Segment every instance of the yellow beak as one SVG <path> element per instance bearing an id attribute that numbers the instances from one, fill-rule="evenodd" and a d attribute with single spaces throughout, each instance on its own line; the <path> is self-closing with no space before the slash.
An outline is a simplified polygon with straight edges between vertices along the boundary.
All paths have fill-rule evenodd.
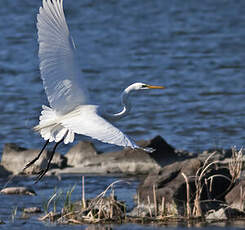
<path id="1" fill-rule="evenodd" d="M 165 87 L 163 86 L 158 86 L 148 85 L 147 87 L 150 89 L 165 89 Z"/>

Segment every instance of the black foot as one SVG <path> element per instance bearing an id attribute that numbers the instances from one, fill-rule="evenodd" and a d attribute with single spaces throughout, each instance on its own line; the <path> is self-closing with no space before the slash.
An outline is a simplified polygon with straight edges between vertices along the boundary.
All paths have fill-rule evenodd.
<path id="1" fill-rule="evenodd" d="M 35 182 L 35 184 L 39 182 L 47 172 L 48 171 L 48 167 L 44 170 L 45 169 L 40 170 L 37 177 L 36 178 L 34 184 Z"/>

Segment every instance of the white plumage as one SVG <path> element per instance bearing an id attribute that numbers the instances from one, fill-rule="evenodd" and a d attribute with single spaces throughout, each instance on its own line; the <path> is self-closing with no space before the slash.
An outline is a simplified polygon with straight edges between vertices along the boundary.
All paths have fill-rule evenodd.
<path id="1" fill-rule="evenodd" d="M 113 144 L 121 146 L 127 146 L 133 148 L 138 147 L 130 138 L 99 115 L 99 107 L 95 105 L 80 105 L 70 112 L 66 114 L 62 115 L 57 114 L 54 110 L 46 106 L 43 106 L 43 110 L 41 113 L 39 125 L 35 126 L 34 129 L 40 132 L 41 136 L 46 140 L 58 142 L 64 138 L 64 143 L 66 144 L 74 141 L 74 133 L 82 134 L 99 140 L 106 143 Z"/>
<path id="2" fill-rule="evenodd" d="M 81 75 L 76 58 L 76 50 L 65 19 L 62 0 L 43 0 L 43 5 L 39 10 L 37 17 L 37 22 L 39 49 L 40 68 L 41 76 L 46 94 L 51 108 L 43 105 L 39 125 L 35 126 L 34 130 L 39 132 L 44 139 L 50 142 L 59 142 L 63 140 L 65 144 L 73 142 L 75 133 L 85 135 L 99 140 L 103 142 L 120 146 L 135 148 L 139 147 L 130 138 L 105 119 L 111 119 L 114 121 L 124 116 L 129 112 L 130 106 L 128 100 L 128 96 L 132 91 L 153 88 L 164 88 L 162 87 L 151 86 L 143 83 L 135 83 L 123 91 L 122 98 L 122 103 L 124 107 L 122 112 L 112 115 L 104 113 L 95 105 L 88 105 L 89 99 L 85 84 L 85 78 Z"/>
<path id="3" fill-rule="evenodd" d="M 87 94 L 83 77 L 80 73 L 76 58 L 75 48 L 72 37 L 70 36 L 63 10 L 62 1 L 58 0 L 57 1 L 43 0 L 43 7 L 40 7 L 37 17 L 38 40 L 39 44 L 39 53 L 41 77 L 43 81 L 44 87 L 51 107 L 57 112 L 64 114 L 78 106 L 87 102 Z"/>
<path id="4" fill-rule="evenodd" d="M 46 169 L 40 171 L 37 181 L 41 179 L 48 170 L 58 144 L 62 142 L 66 144 L 73 142 L 75 134 L 82 134 L 101 141 L 107 143 L 125 147 L 139 148 L 134 141 L 113 125 L 106 120 L 111 120 L 115 121 L 125 116 L 129 113 L 131 107 L 128 98 L 131 92 L 140 90 L 153 89 L 162 89 L 165 87 L 159 86 L 153 86 L 142 83 L 135 83 L 126 88 L 122 93 L 121 100 L 123 107 L 122 111 L 115 114 L 107 114 L 101 108 L 96 105 L 90 105 L 84 77 L 81 74 L 77 63 L 75 46 L 72 38 L 69 33 L 64 14 L 62 0 L 43 0 L 43 5 L 39 10 L 37 17 L 37 22 L 39 49 L 40 68 L 41 76 L 50 107 L 43 105 L 39 124 L 33 128 L 47 141 L 37 157 L 27 164 L 24 169 L 28 167 L 38 160 L 49 142 L 56 142 L 49 158 Z"/>
<path id="5" fill-rule="evenodd" d="M 105 120 L 97 114 L 97 107 L 90 105 L 84 105 L 88 100 L 86 89 L 82 83 L 84 80 L 81 75 L 76 61 L 75 46 L 72 38 L 69 33 L 63 10 L 62 0 L 53 1 L 47 0 L 43 0 L 43 7 L 40 7 L 37 20 L 40 66 L 41 76 L 44 86 L 51 108 L 44 106 L 40 118 L 40 122 L 38 126 L 34 127 L 35 130 L 40 132 L 41 136 L 46 140 L 58 142 L 64 138 L 64 144 L 66 144 L 74 141 L 74 132 L 80 134 L 92 137 L 104 142 L 124 146 L 137 147 L 132 141 L 118 129 Z"/>

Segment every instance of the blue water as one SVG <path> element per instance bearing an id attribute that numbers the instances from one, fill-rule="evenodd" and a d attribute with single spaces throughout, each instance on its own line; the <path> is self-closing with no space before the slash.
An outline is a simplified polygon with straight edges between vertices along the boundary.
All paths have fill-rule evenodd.
<path id="1" fill-rule="evenodd" d="M 65 0 L 64 7 L 68 23 L 79 53 L 81 73 L 87 78 L 90 93 L 94 101 L 116 112 L 120 110 L 120 92 L 131 83 L 139 81 L 152 84 L 163 85 L 168 88 L 164 91 L 147 92 L 132 98 L 133 112 L 128 116 L 116 124 L 135 140 L 148 139 L 160 134 L 171 144 L 177 148 L 197 152 L 210 148 L 220 147 L 228 148 L 234 145 L 240 147 L 244 145 L 245 135 L 245 74 L 245 1 L 241 0 L 232 1 L 222 0 L 185 1 L 181 0 L 125 0 L 121 1 L 111 0 L 85 0 L 75 1 Z M 1 0 L 0 17 L 0 150 L 6 142 L 13 142 L 28 148 L 39 148 L 44 141 L 30 129 L 38 122 L 41 105 L 47 102 L 40 77 L 37 54 L 38 50 L 36 30 L 36 17 L 41 1 L 20 0 L 22 1 Z M 95 142 L 97 149 L 104 151 L 113 150 L 112 146 Z M 64 154 L 72 145 L 62 147 L 58 150 Z M 75 183 L 76 179 L 71 180 L 71 184 Z"/>
<path id="2" fill-rule="evenodd" d="M 161 135 L 170 143 L 178 148 L 194 151 L 200 151 L 208 148 L 219 147 L 229 148 L 233 145 L 243 146 L 245 137 L 245 90 L 244 72 L 245 48 L 245 1 L 206 0 L 201 2 L 193 1 L 142 1 L 138 0 L 112 1 L 87 1 L 65 1 L 65 10 L 68 23 L 76 44 L 80 58 L 81 72 L 87 79 L 90 93 L 95 101 L 116 112 L 120 110 L 120 92 L 131 83 L 139 81 L 167 86 L 167 90 L 159 92 L 147 92 L 132 99 L 134 107 L 132 113 L 116 125 L 136 140 L 153 138 L 157 134 Z M 39 135 L 33 134 L 31 127 L 37 123 L 41 105 L 47 103 L 38 68 L 36 24 L 36 17 L 41 1 L 30 1 L 26 0 L 18 1 L 4 0 L 4 6 L 0 10 L 0 42 L 1 46 L 0 53 L 0 148 L 7 142 L 14 142 L 30 148 L 39 147 L 41 142 Z M 109 146 L 97 143 L 98 148 L 106 150 Z"/>
<path id="3" fill-rule="evenodd" d="M 118 127 L 137 140 L 151 138 L 158 134 L 162 135 L 167 141 L 178 148 L 194 151 L 199 151 L 212 147 L 221 147 L 228 148 L 234 145 L 240 146 L 244 145 L 245 133 L 245 92 L 244 67 L 245 53 L 245 1 L 206 0 L 201 2 L 191 1 L 127 1 L 91 1 L 65 1 L 65 10 L 68 23 L 76 44 L 80 58 L 81 72 L 87 79 L 90 93 L 95 101 L 116 112 L 120 110 L 120 92 L 131 83 L 139 81 L 167 86 L 167 90 L 159 92 L 147 92 L 132 99 L 134 107 L 132 112 L 128 117 L 117 123 Z M 0 111 L 0 146 L 7 142 L 14 142 L 30 148 L 39 147 L 41 141 L 38 135 L 33 134 L 31 127 L 37 123 L 41 105 L 47 103 L 38 68 L 36 24 L 36 14 L 42 1 L 16 1 L 6 0 L 4 6 L 0 10 L 0 47 Z M 98 148 L 107 149 L 106 145 L 97 144 Z"/>

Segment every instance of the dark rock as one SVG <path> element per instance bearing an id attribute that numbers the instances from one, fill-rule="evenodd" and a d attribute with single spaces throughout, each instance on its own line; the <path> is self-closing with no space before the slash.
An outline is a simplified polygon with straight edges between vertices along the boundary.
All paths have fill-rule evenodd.
<path id="1" fill-rule="evenodd" d="M 67 164 L 71 166 L 76 166 L 83 163 L 85 159 L 90 158 L 96 157 L 97 156 L 97 152 L 93 144 L 90 142 L 81 141 L 76 145 L 71 148 L 65 155 L 67 159 Z"/>
<path id="2" fill-rule="evenodd" d="M 150 173 L 143 182 L 139 185 L 138 192 L 139 198 L 141 202 L 146 203 L 148 202 L 148 195 L 152 203 L 153 201 L 153 184 L 156 188 L 156 197 L 159 204 L 164 196 L 165 202 L 169 203 L 173 203 L 175 197 L 180 200 L 186 202 L 186 198 L 185 181 L 181 173 L 182 171 L 188 177 L 195 176 L 196 172 L 201 166 L 201 161 L 194 159 L 189 159 L 191 160 L 186 160 L 182 162 L 176 162 L 172 164 L 166 166 L 155 172 Z M 192 186 L 193 180 L 191 184 Z"/>
<path id="3" fill-rule="evenodd" d="M 45 150 L 41 156 L 39 160 L 36 161 L 33 165 L 28 168 L 23 172 L 23 169 L 27 163 L 28 163 L 35 158 L 40 151 L 39 149 L 27 149 L 20 147 L 19 146 L 15 144 L 10 143 L 4 145 L 4 148 L 1 161 L 1 165 L 5 167 L 7 170 L 15 174 L 23 173 L 32 174 L 38 173 L 39 171 L 47 165 L 48 157 L 50 153 L 50 152 Z M 51 168 L 62 168 L 66 166 L 67 164 L 67 159 L 63 156 L 56 152 L 51 163 L 50 169 Z"/>
<path id="4" fill-rule="evenodd" d="M 201 199 L 203 200 L 207 200 L 209 199 L 214 200 L 225 201 L 225 197 L 226 195 L 230 190 L 233 186 L 233 184 L 231 184 L 231 176 L 228 168 L 219 167 L 221 168 L 211 168 L 205 175 L 202 182 L 207 184 L 203 187 L 203 191 Z M 205 183 L 204 180 L 208 180 Z"/>
<path id="5" fill-rule="evenodd" d="M 175 150 L 174 147 L 173 147 L 169 144 L 160 136 L 157 136 L 150 140 L 146 140 L 138 141 L 137 144 L 142 147 L 149 147 L 155 149 L 155 151 L 160 151 L 165 153 L 165 155 L 172 154 L 174 154 Z"/>
<path id="6" fill-rule="evenodd" d="M 26 187 L 9 187 L 2 189 L 0 192 L 1 194 L 12 195 L 16 194 L 21 195 L 36 195 L 35 191 L 33 189 Z"/>
<path id="7" fill-rule="evenodd" d="M 198 156 L 199 159 L 203 161 L 208 158 L 211 154 L 215 153 L 212 158 L 213 160 L 217 160 L 221 161 L 227 158 L 230 158 L 232 155 L 232 149 L 226 149 L 228 150 L 223 149 L 219 149 L 215 148 L 217 149 L 209 149 L 204 151 L 200 154 Z"/>
<path id="8" fill-rule="evenodd" d="M 177 161 L 184 158 L 179 157 L 175 152 L 174 148 L 170 145 L 161 137 L 157 136 L 151 140 L 136 142 L 140 147 L 147 148 L 152 148 L 156 150 L 151 153 L 145 151 L 141 149 L 134 149 L 126 148 L 120 151 L 116 152 L 112 152 L 104 154 L 99 155 L 99 161 L 102 167 L 107 168 L 107 172 L 112 173 L 117 173 L 140 174 L 145 174 L 155 170 L 161 169 L 162 165 L 166 165 L 173 161 Z"/>
<path id="9" fill-rule="evenodd" d="M 188 159 L 181 162 L 176 162 L 172 164 L 166 166 L 157 171 L 150 173 L 145 179 L 138 187 L 138 194 L 140 202 L 146 204 L 150 201 L 153 204 L 153 185 L 156 189 L 156 195 L 157 203 L 161 204 L 163 196 L 166 204 L 175 205 L 178 213 L 183 215 L 185 211 L 184 207 L 186 206 L 187 196 L 186 187 L 186 183 L 182 174 L 183 173 L 188 177 L 190 192 L 190 201 L 191 205 L 193 205 L 196 193 L 196 186 L 195 181 L 197 172 L 201 166 L 202 168 L 203 162 L 198 158 L 193 159 Z M 228 169 L 224 168 L 218 168 L 209 166 L 211 167 L 204 172 L 206 173 L 202 176 L 201 183 L 202 191 L 200 197 L 200 201 L 215 200 L 224 200 L 224 197 L 231 187 L 229 179 L 231 178 L 230 174 Z M 201 208 L 205 211 L 208 209 L 207 202 L 202 202 L 205 203 Z M 199 173 L 200 176 L 200 170 Z"/>
<path id="10" fill-rule="evenodd" d="M 23 212 L 24 211 L 26 213 L 32 214 L 35 213 L 41 213 L 42 212 L 40 207 L 27 207 L 29 208 L 24 208 Z"/>
<path id="11" fill-rule="evenodd" d="M 238 210 L 244 211 L 244 207 L 245 193 L 245 180 L 241 180 L 243 181 L 239 181 L 229 192 L 225 197 L 225 200 L 227 204 L 233 208 L 240 209 Z"/>
<path id="12" fill-rule="evenodd" d="M 176 151 L 174 147 L 169 144 L 160 136 L 157 136 L 153 138 L 153 139 L 145 141 L 141 141 L 137 142 L 138 145 L 145 148 L 146 147 L 155 149 L 155 151 L 149 154 L 159 165 L 164 166 L 177 161 L 180 161 L 187 158 L 186 152 L 185 151 L 185 155 L 181 155 Z"/>

